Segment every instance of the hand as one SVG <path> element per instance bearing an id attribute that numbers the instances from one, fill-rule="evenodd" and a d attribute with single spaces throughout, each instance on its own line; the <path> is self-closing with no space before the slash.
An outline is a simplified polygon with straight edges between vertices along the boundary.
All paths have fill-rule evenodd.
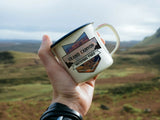
<path id="1" fill-rule="evenodd" d="M 43 38 L 41 46 L 39 50 L 38 54 L 43 64 L 46 69 L 47 73 L 53 88 L 53 96 L 52 103 L 58 102 L 66 105 L 72 109 L 76 110 L 77 111 L 83 116 L 87 113 L 90 107 L 92 100 L 96 77 L 84 83 L 78 84 L 74 81 L 72 77 L 67 72 L 62 65 L 58 62 L 50 51 L 50 47 L 52 43 L 50 39 L 47 35 L 44 35 Z"/>

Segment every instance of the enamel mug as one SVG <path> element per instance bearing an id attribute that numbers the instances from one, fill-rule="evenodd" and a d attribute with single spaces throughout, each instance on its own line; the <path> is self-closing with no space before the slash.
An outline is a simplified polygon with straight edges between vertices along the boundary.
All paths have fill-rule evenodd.
<path id="1" fill-rule="evenodd" d="M 120 43 L 120 39 L 117 32 L 116 31 L 111 25 L 107 24 L 103 24 L 94 29 L 93 24 L 94 23 L 88 23 L 72 31 L 61 38 L 52 45 L 51 48 L 52 53 L 56 56 L 57 59 L 65 68 L 75 81 L 75 82 L 79 83 L 84 82 L 92 78 L 104 70 L 112 65 L 113 63 L 112 55 L 115 53 L 118 48 Z M 117 42 L 113 51 L 109 52 L 106 47 L 99 35 L 97 34 L 97 30 L 98 30 L 104 27 L 108 27 L 112 30 L 116 37 Z"/>

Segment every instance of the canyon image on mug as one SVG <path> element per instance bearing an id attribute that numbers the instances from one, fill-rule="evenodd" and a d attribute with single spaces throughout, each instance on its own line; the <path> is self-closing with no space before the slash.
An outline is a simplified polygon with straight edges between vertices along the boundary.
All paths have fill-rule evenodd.
<path id="1" fill-rule="evenodd" d="M 51 49 L 52 53 L 56 56 L 57 60 L 62 63 L 65 68 L 68 72 L 74 79 L 76 83 L 84 82 L 95 76 L 104 70 L 112 65 L 113 63 L 112 55 L 116 52 L 118 48 L 120 43 L 120 39 L 117 32 L 116 31 L 112 26 L 108 24 L 104 24 L 100 25 L 95 29 L 94 30 L 93 23 L 89 23 L 82 26 L 81 26 L 67 34 L 54 43 L 51 47 Z M 97 34 L 97 30 L 102 29 L 100 28 L 107 27 L 111 28 L 111 29 L 115 35 L 117 40 L 115 48 L 110 52 L 107 49 L 105 45 L 101 39 L 99 34 Z"/>

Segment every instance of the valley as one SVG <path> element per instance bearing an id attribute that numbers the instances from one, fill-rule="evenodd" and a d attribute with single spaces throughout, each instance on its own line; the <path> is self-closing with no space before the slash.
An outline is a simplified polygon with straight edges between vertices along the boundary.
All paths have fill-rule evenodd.
<path id="1" fill-rule="evenodd" d="M 84 118 L 84 120 L 160 120 L 160 95 L 159 97 L 160 89 L 160 47 L 160 38 L 158 43 L 155 44 L 135 45 L 131 47 L 125 47 L 126 51 L 118 51 L 116 55 L 113 57 L 114 63 L 110 68 L 100 73 L 96 81 L 96 85 L 92 104 L 90 109 L 88 113 Z M 51 86 L 44 68 L 38 56 L 36 51 L 39 48 L 37 48 L 31 52 L 23 51 L 14 51 L 9 50 L 0 52 L 0 120 L 35 120 L 39 119 L 42 114 L 46 109 L 50 103 L 52 98 L 52 88 Z M 157 33 L 154 34 L 158 37 Z M 151 37 L 154 38 L 154 35 Z"/>

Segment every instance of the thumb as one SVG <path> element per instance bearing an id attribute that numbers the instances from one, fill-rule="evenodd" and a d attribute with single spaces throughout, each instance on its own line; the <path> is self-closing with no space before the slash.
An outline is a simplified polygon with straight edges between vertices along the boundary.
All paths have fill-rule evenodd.
<path id="1" fill-rule="evenodd" d="M 50 62 L 51 58 L 53 61 L 53 56 L 51 55 L 50 48 L 51 44 L 52 46 L 52 41 L 50 39 L 48 35 L 44 35 L 42 41 L 40 48 L 38 52 L 38 55 L 45 66 L 46 65 Z"/>
<path id="2" fill-rule="evenodd" d="M 40 50 L 44 50 L 43 51 L 44 52 L 45 51 L 46 52 L 50 50 L 50 46 L 52 43 L 52 42 L 49 37 L 48 35 L 44 35 L 42 39 L 42 44 L 41 42 Z M 41 52 L 43 52 L 41 51 L 39 51 Z"/>

